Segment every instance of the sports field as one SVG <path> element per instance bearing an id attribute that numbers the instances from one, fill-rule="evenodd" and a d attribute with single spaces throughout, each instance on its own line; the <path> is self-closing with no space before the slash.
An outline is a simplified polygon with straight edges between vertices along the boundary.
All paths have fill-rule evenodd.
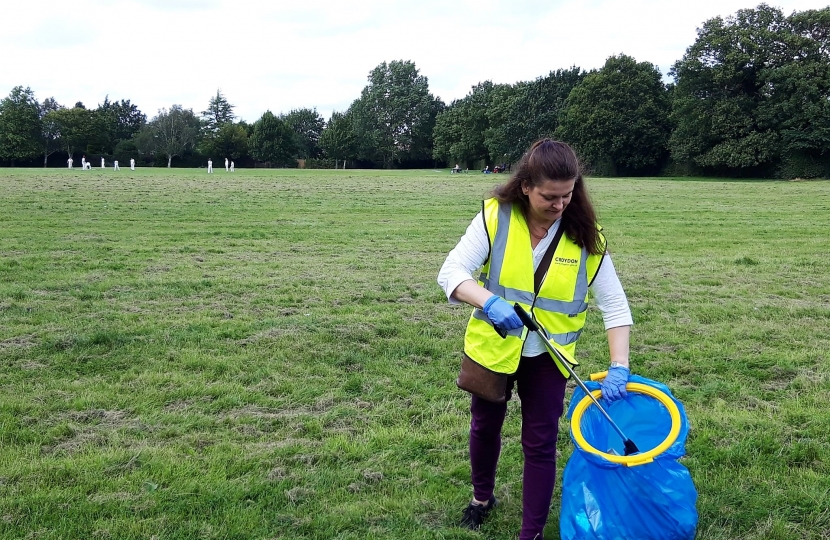
<path id="1" fill-rule="evenodd" d="M 445 258 L 500 175 L 450 175 L 448 171 L 348 171 L 246 170 L 234 173 L 155 169 L 110 171 L 0 169 L 0 539 L 513 539 L 521 521 L 521 457 L 518 404 L 510 403 L 496 493 L 503 504 L 478 534 L 454 526 L 471 495 L 467 457 L 468 397 L 454 386 L 468 308 L 449 306 L 434 279 Z M 634 315 L 632 363 L 635 372 L 666 383 L 685 404 L 692 428 L 685 460 L 699 491 L 700 540 L 827 540 L 830 529 L 830 245 L 830 183 L 655 179 L 590 179 L 589 186 Z M 607 351 L 599 313 L 593 310 L 578 350 L 582 376 L 607 366 Z M 558 538 L 558 492 L 545 537 Z M 562 420 L 560 474 L 572 447 Z"/>

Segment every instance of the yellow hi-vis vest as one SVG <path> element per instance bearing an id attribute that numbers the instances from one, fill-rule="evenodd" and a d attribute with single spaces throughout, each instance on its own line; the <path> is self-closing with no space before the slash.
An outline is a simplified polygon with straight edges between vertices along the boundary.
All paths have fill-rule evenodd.
<path id="1" fill-rule="evenodd" d="M 483 216 L 490 243 L 490 256 L 483 266 L 479 280 L 480 285 L 512 304 L 517 302 L 536 319 L 548 332 L 548 338 L 572 365 L 576 365 L 575 356 L 576 343 L 583 329 L 587 312 L 588 289 L 599 269 L 603 255 L 589 254 L 587 249 L 579 247 L 565 233 L 561 237 L 537 296 L 534 293 L 534 267 L 530 233 L 521 208 L 516 204 L 499 203 L 495 198 L 483 201 Z M 466 329 L 464 351 L 467 356 L 486 368 L 499 373 L 511 374 L 516 372 L 527 335 L 527 328 L 511 330 L 503 340 L 482 310 L 475 308 Z M 556 362 L 566 379 L 568 372 Z M 600 232 L 604 253 L 606 241 Z"/>

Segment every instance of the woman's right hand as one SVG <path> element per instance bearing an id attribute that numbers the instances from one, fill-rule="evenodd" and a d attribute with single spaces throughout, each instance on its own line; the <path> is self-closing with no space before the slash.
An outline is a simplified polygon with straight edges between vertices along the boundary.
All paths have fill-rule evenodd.
<path id="1" fill-rule="evenodd" d="M 515 329 L 520 328 L 524 325 L 516 313 L 513 307 L 506 301 L 497 295 L 492 295 L 483 305 L 482 310 L 496 328 L 500 329 L 506 332 Z"/>

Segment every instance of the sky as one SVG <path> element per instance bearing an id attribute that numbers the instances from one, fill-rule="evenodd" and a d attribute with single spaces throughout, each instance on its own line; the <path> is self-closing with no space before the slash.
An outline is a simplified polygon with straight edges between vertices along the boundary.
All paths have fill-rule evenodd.
<path id="1" fill-rule="evenodd" d="M 667 80 L 670 67 L 696 39 L 696 31 L 706 20 L 756 6 L 760 2 L 728 0 L 406 0 L 94 0 L 5 2 L 3 28 L 0 32 L 0 97 L 18 85 L 31 87 L 39 101 L 49 96 L 70 107 L 79 100 L 92 109 L 104 100 L 128 99 L 151 119 L 160 108 L 178 104 L 200 113 L 218 90 L 235 106 L 235 115 L 252 123 L 268 109 L 276 114 L 300 108 L 314 108 L 327 119 L 333 111 L 344 111 L 361 94 L 370 71 L 383 61 L 410 60 L 429 81 L 430 91 L 447 103 L 464 97 L 478 82 L 512 83 L 544 76 L 557 69 L 575 66 L 588 70 L 601 67 L 609 56 L 623 54 L 657 65 Z M 799 0 L 767 1 L 785 13 L 827 7 L 820 2 Z"/>

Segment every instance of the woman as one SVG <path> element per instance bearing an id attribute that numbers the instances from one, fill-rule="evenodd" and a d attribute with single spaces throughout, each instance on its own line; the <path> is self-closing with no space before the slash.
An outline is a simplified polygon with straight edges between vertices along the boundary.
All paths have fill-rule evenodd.
<path id="1" fill-rule="evenodd" d="M 556 471 L 555 457 L 559 418 L 562 414 L 567 372 L 556 365 L 537 334 L 525 332 L 511 304 L 520 302 L 548 330 L 554 343 L 568 357 L 573 359 L 576 343 L 585 321 L 589 286 L 605 321 L 611 364 L 601 389 L 606 402 L 625 397 L 629 371 L 629 331 L 632 320 L 627 300 L 606 249 L 606 242 L 589 199 L 578 159 L 569 145 L 544 138 L 532 145 L 516 172 L 506 184 L 497 186 L 442 267 L 437 280 L 452 303 L 466 303 L 475 307 L 465 334 L 464 355 L 492 371 L 510 374 L 506 396 L 509 401 L 514 383 L 521 401 L 523 462 L 523 518 L 520 540 L 541 539 L 552 497 Z M 472 395 L 471 408 L 470 453 L 474 497 L 464 512 L 461 525 L 476 530 L 498 502 L 493 493 L 496 469 L 501 447 L 501 430 L 507 409 L 506 403 L 495 403 Z M 554 250 L 545 274 L 535 286 L 533 276 L 549 248 Z M 483 269 L 477 281 L 472 274 L 478 268 Z M 495 329 L 507 334 L 503 339 Z"/>

